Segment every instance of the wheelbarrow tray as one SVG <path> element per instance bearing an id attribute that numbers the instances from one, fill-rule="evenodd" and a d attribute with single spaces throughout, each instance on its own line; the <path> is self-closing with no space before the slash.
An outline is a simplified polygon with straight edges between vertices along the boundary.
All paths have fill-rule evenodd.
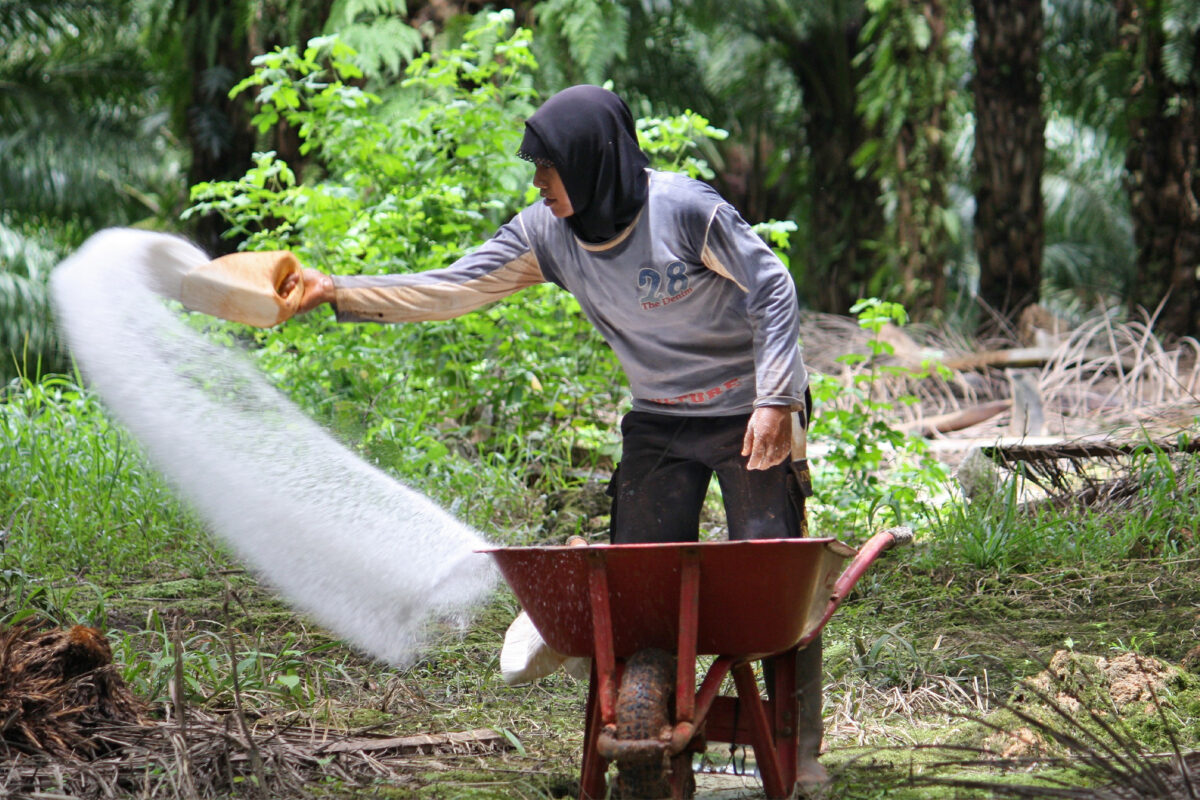
<path id="1" fill-rule="evenodd" d="M 831 538 L 809 538 L 691 543 L 495 548 L 488 551 L 548 646 L 567 656 L 595 656 L 594 605 L 588 578 L 598 568 L 606 575 L 614 657 L 625 658 L 640 650 L 653 647 L 674 651 L 679 640 L 682 567 L 685 558 L 698 560 L 699 599 L 696 653 L 708 655 L 739 654 L 745 656 L 780 653 L 803 641 L 820 628 L 844 562 L 857 551 Z"/>

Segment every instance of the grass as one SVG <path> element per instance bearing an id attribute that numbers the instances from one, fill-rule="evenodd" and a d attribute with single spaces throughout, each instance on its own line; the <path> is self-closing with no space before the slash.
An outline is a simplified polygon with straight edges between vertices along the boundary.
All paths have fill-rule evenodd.
<path id="1" fill-rule="evenodd" d="M 95 396 L 80 389 L 76 380 L 54 375 L 35 383 L 18 378 L 0 398 L 0 468 L 4 475 L 0 498 L 0 524 L 13 536 L 19 535 L 19 547 L 5 546 L 4 557 L 11 568 L 52 578 L 99 576 L 142 577 L 167 571 L 204 572 L 224 562 L 193 515 L 176 498 L 158 474 L 148 468 L 132 438 L 108 419 Z"/>
<path id="2" fill-rule="evenodd" d="M 502 732 L 511 746 L 507 752 L 416 758 L 386 784 L 334 778 L 310 787 L 313 796 L 425 798 L 506 797 L 550 798 L 571 795 L 577 776 L 586 685 L 560 673 L 523 688 L 502 685 L 497 662 L 502 637 L 517 608 L 511 593 L 502 587 L 465 629 L 442 629 L 419 662 L 400 670 L 364 658 L 291 610 L 220 547 L 142 459 L 134 441 L 109 421 L 95 398 L 65 377 L 11 385 L 0 407 L 0 520 L 6 531 L 0 561 L 0 620 L 40 617 L 56 624 L 93 623 L 106 629 L 117 661 L 135 692 L 168 717 L 173 713 L 172 681 L 178 672 L 184 679 L 174 696 L 195 714 L 242 714 L 257 731 L 298 726 L 348 734 L 402 735 L 488 728 Z M 1059 649 L 1107 657 L 1133 651 L 1178 665 L 1191 650 L 1200 631 L 1200 604 L 1194 597 L 1200 557 L 1192 532 L 1197 460 L 1148 451 L 1121 468 L 1141 489 L 1121 506 L 1023 505 L 1014 490 L 965 506 L 944 506 L 913 551 L 889 554 L 867 573 L 825 632 L 827 764 L 835 776 L 837 797 L 856 798 L 988 797 L 996 791 L 944 782 L 1059 780 L 1078 786 L 1105 780 L 1063 751 L 1045 768 L 978 754 L 996 744 L 988 724 L 1004 727 L 1020 722 L 1006 706 Z M 513 477 L 507 453 L 475 461 L 451 454 L 405 477 L 475 525 L 513 544 L 560 540 L 575 530 L 592 531 L 604 512 L 602 466 L 546 465 L 551 476 L 530 485 Z M 1200 695 L 1194 679 L 1171 686 L 1160 715 L 1133 714 L 1129 746 L 1167 747 L 1169 732 L 1185 750 L 1200 742 Z M 406 456 L 403 447 L 381 444 L 366 455 L 387 467 Z"/>

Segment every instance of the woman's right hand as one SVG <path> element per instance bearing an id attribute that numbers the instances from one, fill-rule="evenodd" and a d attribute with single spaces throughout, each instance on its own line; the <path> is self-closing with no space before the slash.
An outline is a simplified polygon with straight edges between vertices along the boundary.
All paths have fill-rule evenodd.
<path id="1" fill-rule="evenodd" d="M 304 268 L 301 274 L 294 273 L 286 277 L 279 290 L 280 295 L 285 296 L 294 289 L 296 282 L 302 278 L 304 290 L 297 309 L 297 313 L 306 313 L 323 304 L 333 302 L 336 296 L 336 291 L 331 277 L 315 269 L 309 268 Z"/>

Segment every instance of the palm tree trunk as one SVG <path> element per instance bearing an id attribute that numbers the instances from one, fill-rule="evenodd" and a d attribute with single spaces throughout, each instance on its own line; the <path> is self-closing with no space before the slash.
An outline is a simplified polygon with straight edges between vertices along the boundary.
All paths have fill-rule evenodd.
<path id="1" fill-rule="evenodd" d="M 1023 309 L 1039 300 L 1044 236 L 1044 207 L 1041 189 L 1045 147 L 1039 68 L 1043 29 L 1042 0 L 972 0 L 976 24 L 974 96 L 976 123 L 974 159 L 976 186 L 975 244 L 979 265 L 979 300 L 1011 322 L 1016 320 Z"/>
<path id="2" fill-rule="evenodd" d="M 805 97 L 804 140 L 809 150 L 808 193 L 811 201 L 809 259 L 812 271 L 810 302 L 820 310 L 845 314 L 854 302 L 872 293 L 871 281 L 882 261 L 866 244 L 881 240 L 885 226 L 879 182 L 872 176 L 859 176 L 851 158 L 869 136 L 857 109 L 857 90 L 863 67 L 854 63 L 859 48 L 861 20 L 849 23 L 841 30 L 817 30 L 805 41 L 777 31 L 775 37 L 788 47 L 788 65 L 796 76 Z"/>
<path id="3" fill-rule="evenodd" d="M 1160 332 L 1180 336 L 1196 334 L 1200 329 L 1200 282 L 1197 278 L 1197 266 L 1200 262 L 1200 204 L 1195 183 L 1200 176 L 1200 140 L 1197 86 L 1176 84 L 1165 75 L 1163 67 L 1164 34 L 1161 5 L 1124 0 L 1119 6 L 1126 53 L 1134 56 L 1137 69 L 1130 96 L 1130 145 L 1126 159 L 1126 175 L 1138 254 L 1138 277 L 1128 302 L 1132 311 L 1142 307 L 1151 311 L 1163 304 L 1155 325 Z"/>
<path id="4" fill-rule="evenodd" d="M 895 142 L 897 172 L 895 222 L 901 289 L 900 298 L 912 315 L 923 315 L 943 309 L 946 301 L 946 262 L 949 240 L 947 228 L 939 219 L 947 203 L 947 146 L 944 141 L 946 103 L 944 94 L 932 91 L 930 104 L 914 108 L 917 116 L 909 116 L 902 125 Z M 913 4 L 928 24 L 930 39 L 923 49 L 914 48 L 903 54 L 908 61 L 929 61 L 932 70 L 945 69 L 949 59 L 946 37 L 946 8 L 943 0 L 917 0 Z"/>
<path id="5" fill-rule="evenodd" d="M 190 186 L 207 181 L 237 180 L 252 166 L 256 137 L 250 122 L 251 111 L 245 97 L 229 98 L 228 91 L 251 72 L 250 37 L 245 27 L 243 3 L 228 4 L 214 0 L 184 0 L 184 36 L 190 81 L 190 92 L 186 110 L 187 136 L 191 157 L 187 178 Z M 218 214 L 195 217 L 190 235 L 199 246 L 215 256 L 237 249 L 235 242 L 221 238 L 226 226 Z"/>

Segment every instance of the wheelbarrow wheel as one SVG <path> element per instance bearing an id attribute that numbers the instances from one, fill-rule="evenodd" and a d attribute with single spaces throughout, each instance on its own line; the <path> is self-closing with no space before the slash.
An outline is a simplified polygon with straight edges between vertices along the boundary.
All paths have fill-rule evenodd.
<path id="1" fill-rule="evenodd" d="M 613 800 L 655 800 L 672 797 L 672 765 L 686 773 L 677 778 L 683 789 L 682 798 L 694 797 L 694 774 L 683 766 L 690 763 L 690 753 L 669 760 L 666 752 L 664 735 L 668 741 L 673 724 L 674 686 L 676 669 L 674 656 L 660 649 L 647 649 L 638 652 L 627 661 L 618 696 L 616 709 L 617 739 L 625 741 L 664 741 L 662 750 L 640 750 L 617 760 L 617 775 L 612 794 Z"/>

